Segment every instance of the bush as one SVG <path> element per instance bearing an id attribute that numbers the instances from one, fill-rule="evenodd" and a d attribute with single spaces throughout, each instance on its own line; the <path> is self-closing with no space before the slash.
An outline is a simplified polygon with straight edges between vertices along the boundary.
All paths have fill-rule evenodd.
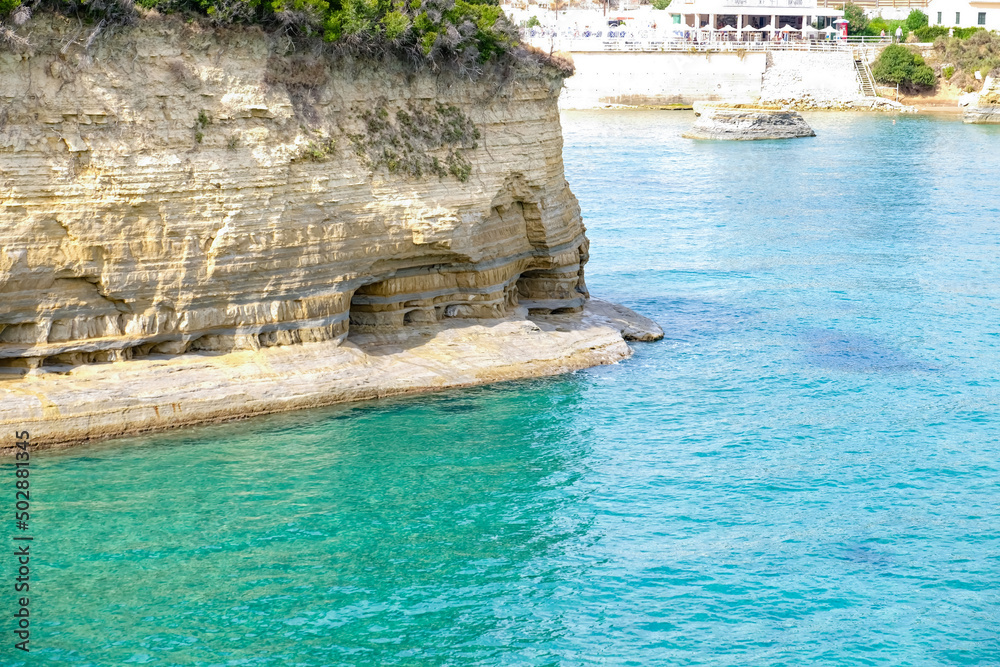
<path id="1" fill-rule="evenodd" d="M 955 66 L 945 66 L 942 71 L 942 75 L 947 79 L 951 79 L 955 72 Z"/>
<path id="2" fill-rule="evenodd" d="M 915 31 L 923 27 L 929 26 L 929 18 L 925 13 L 918 9 L 913 9 L 909 14 L 905 20 L 905 27 L 912 31 Z"/>
<path id="3" fill-rule="evenodd" d="M 926 65 L 923 58 L 901 45 L 895 44 L 886 47 L 880 55 L 872 69 L 873 74 L 876 80 L 881 83 L 896 84 L 905 89 L 912 91 L 917 91 L 935 86 L 936 78 L 932 69 Z"/>
<path id="4" fill-rule="evenodd" d="M 671 4 L 671 0 L 651 0 L 651 4 L 655 9 L 659 10 L 663 10 L 667 8 Z"/>
<path id="5" fill-rule="evenodd" d="M 947 36 L 949 32 L 949 28 L 942 26 L 925 26 L 920 28 L 915 29 L 914 33 L 921 42 L 932 42 L 939 37 L 943 36 Z"/>
<path id="6" fill-rule="evenodd" d="M 895 33 L 897 28 L 902 28 L 902 38 L 905 42 L 909 34 L 909 29 L 904 21 L 900 20 L 895 20 L 887 21 L 881 17 L 877 17 L 869 22 L 868 33 L 873 36 L 878 36 L 884 30 L 887 37 L 895 38 Z"/>
<path id="7" fill-rule="evenodd" d="M 396 53 L 405 59 L 451 60 L 472 66 L 513 50 L 518 44 L 517 30 L 505 17 L 496 0 L 135 0 L 139 6 L 164 14 L 179 13 L 199 14 L 214 24 L 258 24 L 293 36 L 320 37 L 329 42 L 339 42 L 361 53 L 371 55 Z M 99 21 L 103 24 L 130 23 L 137 17 L 132 0 L 47 0 L 46 6 L 67 15 Z M 0 17 L 5 6 L 16 7 L 20 0 L 0 0 Z"/>
<path id="8" fill-rule="evenodd" d="M 980 32 L 984 32 L 984 28 L 974 27 L 968 28 L 954 28 L 953 36 L 960 39 L 967 39 L 975 34 Z"/>
<path id="9" fill-rule="evenodd" d="M 996 72 L 1000 67 L 1000 35 L 978 29 L 966 38 L 952 37 L 939 37 L 934 44 L 935 51 L 941 61 L 953 64 L 957 71 L 971 76 L 975 71 L 981 71 L 984 75 Z"/>
<path id="10" fill-rule="evenodd" d="M 15 9 L 21 5 L 21 0 L 0 0 L 0 18 L 5 18 L 12 13 Z"/>

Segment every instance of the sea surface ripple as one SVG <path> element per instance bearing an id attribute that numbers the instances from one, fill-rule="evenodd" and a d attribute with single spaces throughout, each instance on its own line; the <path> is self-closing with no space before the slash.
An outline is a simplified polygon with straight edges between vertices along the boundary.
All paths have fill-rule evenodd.
<path id="1" fill-rule="evenodd" d="M 693 118 L 681 112 L 598 111 L 564 113 L 566 175 L 581 204 L 593 246 L 587 281 L 594 294 L 644 312 L 664 325 L 665 341 L 638 345 L 630 361 L 555 378 L 301 412 L 40 454 L 33 461 L 33 650 L 28 661 L 3 648 L 4 665 L 893 665 L 1000 665 L 1000 427 L 1000 191 L 1000 129 L 926 117 L 808 114 L 818 137 L 784 142 L 694 142 L 679 137 Z"/>

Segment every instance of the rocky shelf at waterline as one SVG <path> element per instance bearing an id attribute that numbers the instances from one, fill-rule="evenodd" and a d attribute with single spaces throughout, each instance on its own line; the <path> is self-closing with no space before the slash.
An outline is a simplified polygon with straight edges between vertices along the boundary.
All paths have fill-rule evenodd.
<path id="1" fill-rule="evenodd" d="M 523 308 L 505 318 L 488 320 L 454 319 L 392 331 L 353 334 L 344 342 L 329 341 L 231 352 L 150 356 L 137 360 L 32 370 L 21 378 L 0 375 L 0 426 L 10 431 L 28 431 L 36 448 L 54 448 L 94 440 L 324 405 L 556 374 L 627 359 L 632 353 L 625 340 L 657 340 L 664 334 L 655 323 L 621 306 L 591 299 L 581 313 L 529 316 Z M 0 448 L 0 454 L 14 451 Z"/>
<path id="2" fill-rule="evenodd" d="M 695 104 L 696 119 L 690 131 L 682 135 L 687 138 L 713 140 L 755 140 L 782 139 L 815 136 L 814 132 L 798 112 L 787 109 L 778 109 L 747 105 L 737 105 Z"/>

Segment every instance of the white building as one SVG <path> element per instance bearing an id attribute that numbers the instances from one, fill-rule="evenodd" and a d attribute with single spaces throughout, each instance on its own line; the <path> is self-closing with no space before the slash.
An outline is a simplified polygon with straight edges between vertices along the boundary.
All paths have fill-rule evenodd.
<path id="1" fill-rule="evenodd" d="M 940 25 L 948 27 L 979 27 L 989 30 L 1000 30 L 1000 0 L 931 0 L 926 10 L 931 25 Z"/>
<path id="2" fill-rule="evenodd" d="M 835 39 L 836 33 L 831 24 L 844 13 L 841 9 L 819 6 L 818 0 L 674 0 L 665 10 L 656 10 L 649 6 L 596 12 L 594 6 L 566 1 L 556 5 L 545 0 L 528 3 L 503 5 L 504 11 L 517 23 L 526 26 L 530 18 L 537 20 L 538 29 L 527 28 L 526 38 L 537 46 L 561 47 L 556 41 L 587 39 L 625 39 L 631 50 L 642 50 L 634 40 L 651 40 L 651 50 L 662 50 L 664 41 L 707 43 L 758 42 L 828 42 Z M 559 6 L 557 11 L 550 11 L 551 6 Z M 542 43 L 548 38 L 552 43 Z"/>
<path id="3" fill-rule="evenodd" d="M 719 30 L 727 26 L 741 32 L 771 28 L 773 32 L 788 26 L 798 31 L 812 27 L 822 30 L 843 15 L 843 10 L 818 6 L 817 0 L 674 0 L 664 11 L 670 14 L 673 23 L 699 29 L 709 28 Z"/>

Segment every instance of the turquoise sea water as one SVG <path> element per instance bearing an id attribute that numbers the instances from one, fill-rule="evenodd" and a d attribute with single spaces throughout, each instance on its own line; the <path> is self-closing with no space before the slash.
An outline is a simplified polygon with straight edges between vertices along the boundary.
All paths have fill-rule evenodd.
<path id="1" fill-rule="evenodd" d="M 0 663 L 7 665 L 942 665 L 1000 665 L 1000 317 L 999 128 L 965 126 L 951 119 L 830 114 L 808 115 L 818 137 L 788 142 L 700 143 L 679 138 L 692 120 L 689 113 L 601 111 L 564 114 L 567 176 L 582 205 L 593 245 L 587 280 L 594 294 L 629 305 L 660 321 L 667 334 L 662 343 L 638 344 L 631 360 L 562 377 L 291 414 L 37 455 L 32 475 L 35 570 L 31 659 L 12 651 L 9 631 L 0 634 Z"/>

